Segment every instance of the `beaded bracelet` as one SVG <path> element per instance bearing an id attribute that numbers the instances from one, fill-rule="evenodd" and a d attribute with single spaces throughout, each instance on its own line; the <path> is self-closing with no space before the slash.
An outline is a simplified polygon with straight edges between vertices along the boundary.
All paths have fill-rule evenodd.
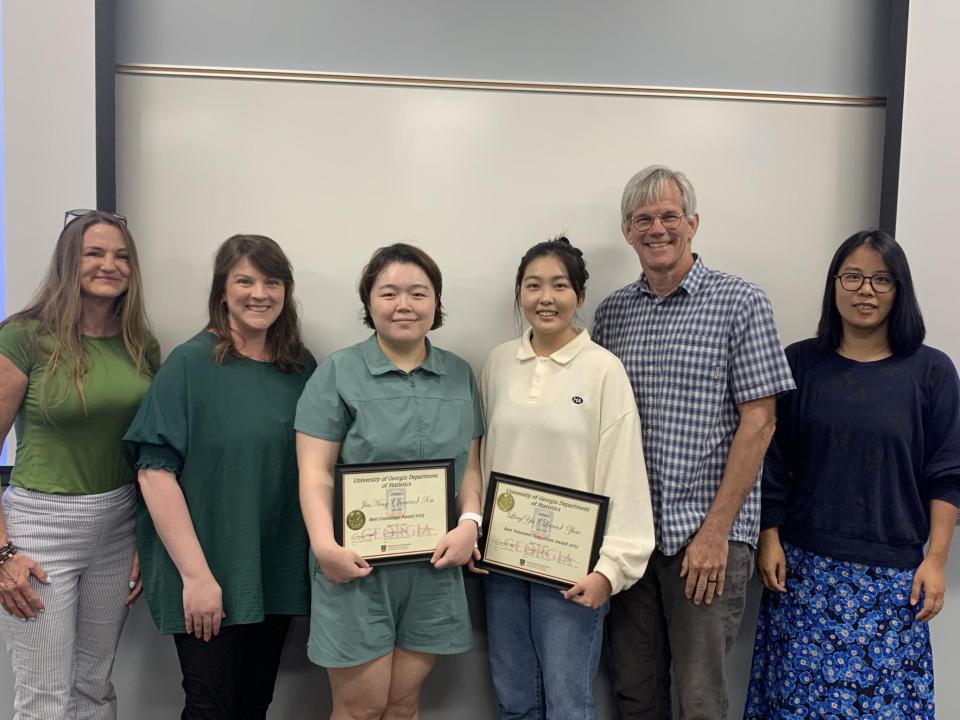
<path id="1" fill-rule="evenodd" d="M 17 554 L 17 549 L 11 540 L 0 547 L 0 565 L 3 565 L 8 560 Z"/>

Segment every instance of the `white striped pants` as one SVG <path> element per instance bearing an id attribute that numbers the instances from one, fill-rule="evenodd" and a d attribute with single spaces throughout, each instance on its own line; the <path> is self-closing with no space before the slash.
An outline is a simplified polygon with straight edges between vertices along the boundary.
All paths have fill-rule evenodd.
<path id="1" fill-rule="evenodd" d="M 116 695 L 110 679 L 116 648 L 129 609 L 122 603 L 129 591 L 128 582 L 135 542 L 134 512 L 137 500 L 133 484 L 98 495 L 53 495 L 10 486 L 3 495 L 3 509 L 8 535 L 21 552 L 36 560 L 50 577 L 48 586 L 31 579 L 46 609 L 34 620 L 23 621 L 0 609 L 0 622 L 11 660 L 15 682 L 14 720 L 115 720 L 117 713 Z"/>

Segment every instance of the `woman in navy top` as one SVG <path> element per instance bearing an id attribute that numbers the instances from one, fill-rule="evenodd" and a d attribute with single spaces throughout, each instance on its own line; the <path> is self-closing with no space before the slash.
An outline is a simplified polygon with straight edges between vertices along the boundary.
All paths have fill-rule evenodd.
<path id="1" fill-rule="evenodd" d="M 786 351 L 798 389 L 778 401 L 777 430 L 764 466 L 761 533 L 756 566 L 765 589 L 758 626 L 745 718 L 818 717 L 934 718 L 932 659 L 927 622 L 943 608 L 946 559 L 960 503 L 960 383 L 954 365 L 945 354 L 922 344 L 925 331 L 904 252 L 890 235 L 876 231 L 855 233 L 839 247 L 830 265 L 817 337 L 792 344 Z"/>

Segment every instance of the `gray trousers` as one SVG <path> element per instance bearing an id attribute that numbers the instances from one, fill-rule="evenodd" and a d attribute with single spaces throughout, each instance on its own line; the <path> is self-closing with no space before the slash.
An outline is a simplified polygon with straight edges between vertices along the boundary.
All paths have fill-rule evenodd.
<path id="1" fill-rule="evenodd" d="M 35 492 L 12 486 L 3 495 L 4 516 L 9 537 L 23 553 L 38 561 L 52 581 L 47 585 L 31 580 L 46 608 L 35 620 L 23 621 L 0 609 L 0 622 L 11 660 L 15 685 L 14 720 L 113 720 L 117 717 L 116 696 L 110 677 L 119 638 L 128 610 L 122 603 L 129 591 L 128 583 L 135 543 L 134 512 L 137 500 L 133 484 L 104 494 L 80 496 L 57 495 Z"/>
<path id="2" fill-rule="evenodd" d="M 608 618 L 608 646 L 620 720 L 672 720 L 671 695 L 671 665 L 676 686 L 681 720 L 721 720 L 727 718 L 728 700 L 726 691 L 725 656 L 736 636 L 744 610 L 747 584 L 753 572 L 754 550 L 746 543 L 730 542 L 723 595 L 708 605 L 695 605 L 683 595 L 685 580 L 679 575 L 684 551 L 672 556 L 655 551 L 642 578 L 631 588 L 613 597 Z"/>

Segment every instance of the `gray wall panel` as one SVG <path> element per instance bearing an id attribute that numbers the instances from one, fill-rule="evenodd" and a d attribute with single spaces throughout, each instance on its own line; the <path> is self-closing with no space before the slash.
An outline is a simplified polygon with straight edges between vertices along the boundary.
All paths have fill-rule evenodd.
<path id="1" fill-rule="evenodd" d="M 183 0 L 125 0 L 117 3 L 117 62 L 121 64 L 166 64 L 279 69 L 368 74 L 604 84 L 758 90 L 862 96 L 885 95 L 891 6 L 887 0 L 728 0 L 722 3 L 699 0 L 652 1 L 509 0 L 408 0 L 404 2 L 339 0 L 206 0 L 200 3 Z"/>

